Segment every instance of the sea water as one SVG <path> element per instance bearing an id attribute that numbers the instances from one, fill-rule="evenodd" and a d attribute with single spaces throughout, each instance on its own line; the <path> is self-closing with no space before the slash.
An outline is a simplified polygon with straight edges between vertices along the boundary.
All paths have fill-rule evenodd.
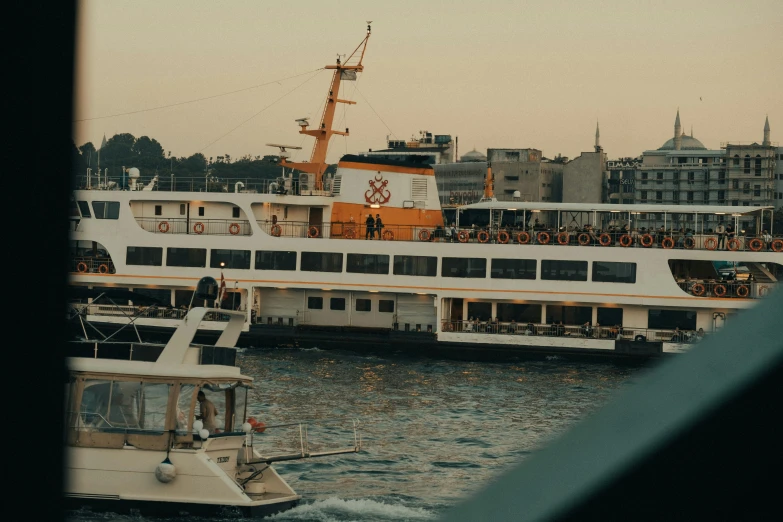
<path id="1" fill-rule="evenodd" d="M 246 349 L 237 356 L 243 373 L 256 379 L 248 400 L 248 411 L 268 425 L 308 421 L 307 431 L 294 427 L 271 429 L 255 437 L 269 455 L 296 452 L 308 440 L 310 452 L 353 446 L 356 437 L 361 439 L 362 452 L 274 464 L 277 471 L 303 498 L 299 506 L 270 518 L 279 521 L 403 521 L 432 520 L 507 469 L 520 462 L 603 405 L 621 388 L 630 384 L 644 367 L 598 362 L 572 362 L 565 356 L 513 363 L 459 362 L 410 357 L 397 354 L 363 356 L 352 352 L 293 349 Z M 81 512 L 68 517 L 71 522 L 146 521 L 143 517 Z"/>

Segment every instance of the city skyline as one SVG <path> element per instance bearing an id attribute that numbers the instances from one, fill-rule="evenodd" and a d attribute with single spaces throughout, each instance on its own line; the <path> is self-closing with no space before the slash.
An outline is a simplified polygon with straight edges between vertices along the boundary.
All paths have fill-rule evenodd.
<path id="1" fill-rule="evenodd" d="M 767 20 L 783 13 L 780 2 L 758 0 L 746 3 L 684 1 L 634 7 L 617 1 L 573 5 L 562 2 L 494 3 L 488 6 L 407 2 L 381 7 L 346 1 L 337 7 L 308 1 L 286 6 L 239 2 L 223 5 L 170 2 L 165 4 L 80 2 L 75 120 L 74 141 L 79 145 L 123 132 L 154 138 L 176 157 L 202 152 L 206 157 L 277 154 L 267 143 L 282 143 L 304 147 L 292 159 L 308 161 L 313 139 L 299 135 L 295 119 L 308 116 L 312 127 L 317 126 L 331 73 L 316 70 L 334 62 L 338 52 L 349 54 L 364 37 L 366 21 L 371 19 L 373 29 L 359 82 L 345 82 L 340 96 L 358 102 L 336 113 L 335 129 L 350 128 L 350 138 L 333 137 L 328 161 L 335 163 L 342 154 L 385 148 L 386 138 L 409 139 L 422 130 L 459 137 L 459 154 L 490 148 L 538 148 L 550 159 L 558 154 L 572 158 L 592 149 L 596 122 L 601 124 L 601 144 L 610 158 L 633 157 L 660 146 L 672 136 L 675 113 L 680 110 L 683 131 L 712 149 L 727 141 L 761 141 L 766 116 L 775 142 L 783 128 L 783 109 L 778 90 L 783 81 L 783 70 L 773 64 L 783 48 L 783 38 Z M 740 14 L 754 13 L 757 19 L 740 23 Z M 139 111 L 110 119 L 102 116 Z"/>

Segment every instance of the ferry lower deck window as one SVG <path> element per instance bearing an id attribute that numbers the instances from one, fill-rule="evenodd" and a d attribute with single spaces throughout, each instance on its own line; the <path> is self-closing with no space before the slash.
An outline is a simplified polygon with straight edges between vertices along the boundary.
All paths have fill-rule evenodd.
<path id="1" fill-rule="evenodd" d="M 597 282 L 636 283 L 636 263 L 611 262 L 601 261 L 594 261 L 592 269 L 592 281 Z"/>
<path id="2" fill-rule="evenodd" d="M 379 300 L 379 312 L 384 313 L 393 313 L 394 311 L 394 301 L 392 300 Z"/>
<path id="3" fill-rule="evenodd" d="M 442 262 L 441 276 L 446 277 L 471 278 L 486 278 L 486 258 L 457 258 L 443 257 Z"/>
<path id="4" fill-rule="evenodd" d="M 371 300 L 367 299 L 356 299 L 356 303 L 355 308 L 356 311 L 366 312 L 370 312 L 371 310 Z"/>
<path id="5" fill-rule="evenodd" d="M 389 264 L 390 256 L 386 255 L 366 254 L 356 254 L 348 253 L 346 263 L 346 272 L 352 273 L 373 274 L 389 274 Z"/>
<path id="6" fill-rule="evenodd" d="M 201 206 L 199 207 L 198 208 L 198 215 L 200 216 L 204 216 L 205 214 L 205 207 Z"/>
<path id="7" fill-rule="evenodd" d="M 535 304 L 503 303 L 497 303 L 497 317 L 499 322 L 509 322 L 513 320 L 520 324 L 532 323 L 536 324 L 541 322 L 541 304 Z"/>
<path id="8" fill-rule="evenodd" d="M 342 267 L 343 253 L 313 252 L 302 252 L 300 270 L 305 271 L 330 272 L 342 272 Z"/>
<path id="9" fill-rule="evenodd" d="M 148 297 L 170 306 L 172 299 L 172 293 L 170 289 L 148 288 L 134 288 L 132 294 L 139 294 L 139 298 L 130 297 L 130 300 L 134 302 L 135 305 L 145 305 L 149 304 L 147 299 L 146 301 L 143 297 Z"/>
<path id="10" fill-rule="evenodd" d="M 488 302 L 468 302 L 467 310 L 469 319 L 471 317 L 480 321 L 487 321 L 491 319 L 492 304 Z"/>
<path id="11" fill-rule="evenodd" d="M 85 218 L 90 218 L 91 216 L 90 208 L 89 207 L 88 202 L 84 201 L 77 201 L 78 206 L 82 217 Z"/>
<path id="12" fill-rule="evenodd" d="M 155 205 L 154 210 L 154 215 L 157 216 L 161 216 L 162 214 L 162 205 Z"/>
<path id="13" fill-rule="evenodd" d="M 319 310 L 323 308 L 323 298 L 321 297 L 317 297 L 309 296 L 308 299 L 307 305 L 308 309 L 319 309 Z"/>
<path id="14" fill-rule="evenodd" d="M 536 280 L 536 275 L 537 261 L 524 259 L 491 259 L 491 278 L 510 279 L 519 279 Z"/>
<path id="15" fill-rule="evenodd" d="M 582 325 L 588 322 L 592 322 L 592 307 L 569 306 L 553 305 L 547 305 L 546 310 L 546 324 L 552 324 L 558 321 L 562 321 L 564 325 Z"/>
<path id="16" fill-rule="evenodd" d="M 210 268 L 217 268 L 250 269 L 250 263 L 251 251 L 247 250 L 212 249 L 210 257 Z"/>
<path id="17" fill-rule="evenodd" d="M 597 324 L 604 326 L 623 325 L 623 308 L 605 308 L 599 307 L 597 310 Z"/>
<path id="18" fill-rule="evenodd" d="M 587 261 L 551 260 L 542 260 L 541 275 L 541 280 L 587 281 Z"/>
<path id="19" fill-rule="evenodd" d="M 205 268 L 206 266 L 207 249 L 187 248 L 177 248 L 169 247 L 167 249 L 166 260 L 166 266 L 195 267 Z"/>
<path id="20" fill-rule="evenodd" d="M 292 271 L 296 270 L 296 259 L 297 253 L 293 251 L 255 251 L 255 269 L 260 270 L 287 270 Z"/>
<path id="21" fill-rule="evenodd" d="M 393 275 L 423 276 L 434 277 L 437 275 L 437 257 L 421 256 L 400 256 L 394 255 Z"/>
<path id="22" fill-rule="evenodd" d="M 119 202 L 113 201 L 93 201 L 92 205 L 94 213 L 96 219 L 119 219 L 119 208 L 120 210 Z"/>
<path id="23" fill-rule="evenodd" d="M 655 309 L 650 309 L 648 312 L 648 328 L 655 329 L 674 329 L 678 327 L 682 330 L 696 330 L 696 312 L 689 310 L 677 310 Z"/>
<path id="24" fill-rule="evenodd" d="M 233 207 L 232 210 L 232 217 L 235 218 L 239 218 L 240 216 L 240 211 L 239 207 Z"/>
<path id="25" fill-rule="evenodd" d="M 153 266 L 161 266 L 162 264 L 163 251 L 162 247 L 140 247 L 128 246 L 126 252 L 126 264 L 130 265 Z"/>
<path id="26" fill-rule="evenodd" d="M 345 310 L 346 306 L 345 305 L 345 298 L 330 298 L 330 310 Z"/>

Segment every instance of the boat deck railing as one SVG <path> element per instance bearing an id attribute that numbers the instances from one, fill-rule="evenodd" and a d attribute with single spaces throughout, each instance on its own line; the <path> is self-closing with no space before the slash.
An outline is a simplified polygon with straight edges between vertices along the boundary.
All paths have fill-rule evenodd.
<path id="1" fill-rule="evenodd" d="M 69 315 L 80 314 L 78 315 L 104 316 L 125 317 L 137 319 L 141 318 L 156 319 L 166 319 L 181 320 L 187 315 L 188 311 L 186 308 L 178 308 L 136 305 L 121 305 L 110 303 L 101 304 L 99 303 L 68 303 Z M 229 316 L 215 311 L 209 311 L 204 316 L 204 321 L 210 321 L 225 322 L 229 320 Z M 139 298 L 145 298 L 141 294 Z"/>
<path id="2" fill-rule="evenodd" d="M 757 282 L 745 280 L 731 280 L 727 281 L 721 280 L 695 279 L 677 281 L 678 286 L 687 293 L 694 296 L 699 297 L 736 298 L 761 298 L 767 296 L 777 285 L 777 283 L 769 282 Z"/>
<path id="3" fill-rule="evenodd" d="M 697 342 L 701 340 L 697 331 L 693 330 L 658 329 L 623 326 L 598 326 L 572 325 L 559 325 L 555 324 L 477 321 L 461 320 L 463 321 L 445 321 L 441 323 L 442 331 L 448 333 L 494 334 L 593 339 L 613 340 L 618 339 L 658 342 L 658 341 L 684 343 Z"/>

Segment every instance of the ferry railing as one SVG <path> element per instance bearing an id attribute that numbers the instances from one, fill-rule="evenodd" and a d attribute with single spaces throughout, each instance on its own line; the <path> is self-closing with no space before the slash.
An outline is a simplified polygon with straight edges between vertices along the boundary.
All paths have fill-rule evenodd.
<path id="1" fill-rule="evenodd" d="M 143 318 L 152 319 L 163 319 L 182 320 L 187 314 L 189 310 L 180 308 L 169 308 L 154 306 L 150 307 L 135 305 L 125 305 L 93 303 L 86 304 L 82 303 L 69 303 L 70 311 L 74 312 L 78 312 L 82 315 L 127 317 L 135 319 Z M 228 322 L 229 316 L 216 311 L 209 311 L 204 316 L 204 321 Z"/>
<path id="2" fill-rule="evenodd" d="M 136 218 L 137 224 L 146 231 L 158 234 L 181 234 L 204 235 L 241 235 L 246 236 L 252 233 L 249 221 L 240 219 L 206 219 L 197 217 L 185 218 L 170 218 L 157 217 L 153 218 Z"/>
<path id="3" fill-rule="evenodd" d="M 70 259 L 70 268 L 71 272 L 86 273 L 114 274 L 116 271 L 115 266 L 110 257 L 75 256 Z"/>
<path id="4" fill-rule="evenodd" d="M 777 285 L 777 283 L 742 280 L 732 280 L 728 281 L 718 280 L 712 280 L 692 279 L 692 280 L 677 281 L 678 286 L 684 291 L 689 294 L 698 297 L 741 298 L 761 298 L 767 296 Z"/>
<path id="5" fill-rule="evenodd" d="M 370 234 L 366 225 L 362 222 L 325 222 L 314 224 L 307 222 L 258 220 L 258 225 L 266 234 L 277 237 L 314 238 L 323 237 L 333 239 L 353 239 L 362 240 L 366 239 L 408 241 L 436 241 L 445 240 L 447 236 L 446 229 L 409 225 L 383 225 L 380 230 L 373 226 Z"/>
<path id="6" fill-rule="evenodd" d="M 529 323 L 477 321 L 462 320 L 464 321 L 441 321 L 442 332 L 449 333 L 490 334 L 575 338 L 607 340 L 622 339 L 645 341 L 684 342 L 695 342 L 700 341 L 698 331 L 694 330 L 656 329 L 625 326 L 596 326 Z"/>

